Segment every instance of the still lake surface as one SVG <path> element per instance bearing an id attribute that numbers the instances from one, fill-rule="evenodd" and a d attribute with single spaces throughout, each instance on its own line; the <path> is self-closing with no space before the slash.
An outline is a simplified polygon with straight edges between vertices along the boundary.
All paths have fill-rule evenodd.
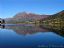
<path id="1" fill-rule="evenodd" d="M 52 31 L 45 29 L 35 25 L 23 25 L 25 24 L 20 25 L 8 24 L 7 25 L 1 26 L 0 27 L 0 47 L 7 47 L 11 48 L 12 47 L 20 47 L 18 48 L 22 47 L 23 48 L 28 48 L 26 47 L 30 48 L 33 47 L 31 48 L 35 47 L 40 48 L 38 47 L 49 46 L 63 46 L 64 44 L 64 36 L 56 33 Z"/>

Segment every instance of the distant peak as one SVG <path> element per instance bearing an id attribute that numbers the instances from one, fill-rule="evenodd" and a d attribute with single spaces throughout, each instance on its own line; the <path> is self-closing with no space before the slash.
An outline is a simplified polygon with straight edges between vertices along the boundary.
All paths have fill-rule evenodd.
<path id="1" fill-rule="evenodd" d="M 28 13 L 25 12 L 20 12 L 15 15 L 15 16 L 20 15 L 24 15 Z"/>
<path id="2" fill-rule="evenodd" d="M 25 12 L 20 12 L 15 15 L 16 16 L 27 15 L 40 15 L 38 14 L 27 12 L 23 11 Z"/>
<path id="3" fill-rule="evenodd" d="M 25 12 L 18 12 L 20 13 L 16 13 L 19 14 L 28 14 Z"/>

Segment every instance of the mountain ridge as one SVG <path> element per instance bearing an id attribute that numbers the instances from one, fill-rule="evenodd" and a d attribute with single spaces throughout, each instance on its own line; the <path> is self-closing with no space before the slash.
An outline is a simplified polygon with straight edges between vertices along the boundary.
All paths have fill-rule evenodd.
<path id="1" fill-rule="evenodd" d="M 14 17 L 13 15 L 13 18 L 10 18 L 6 19 L 6 22 L 12 22 L 10 21 L 14 22 L 12 21 L 16 22 L 20 22 L 31 21 L 39 20 L 45 18 L 49 16 L 50 15 L 41 15 L 32 13 L 20 12 L 21 13 L 17 13 Z"/>
<path id="2" fill-rule="evenodd" d="M 27 22 L 33 22 L 43 19 L 53 16 L 62 16 L 60 15 L 64 14 L 64 10 L 61 11 L 55 14 L 51 15 L 41 15 L 32 13 L 22 12 L 17 13 L 14 17 L 13 15 L 13 18 L 9 18 L 5 20 L 7 24 L 8 23 L 20 23 L 23 22 L 21 23 L 29 21 Z M 11 21 L 12 21 L 13 22 L 11 22 Z"/>

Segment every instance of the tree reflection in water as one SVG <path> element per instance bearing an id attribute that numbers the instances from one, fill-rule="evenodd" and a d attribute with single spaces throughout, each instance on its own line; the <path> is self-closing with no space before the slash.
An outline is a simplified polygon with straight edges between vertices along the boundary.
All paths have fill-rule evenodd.
<path id="1" fill-rule="evenodd" d="M 14 31 L 18 34 L 24 34 L 22 35 L 30 34 L 34 34 L 40 32 L 53 32 L 59 35 L 64 37 L 64 32 L 59 32 L 58 30 L 58 32 L 51 30 L 46 29 L 39 26 L 31 25 L 27 26 L 29 25 L 3 25 L 1 26 L 0 27 L 1 28 L 6 29 L 10 29 Z"/>

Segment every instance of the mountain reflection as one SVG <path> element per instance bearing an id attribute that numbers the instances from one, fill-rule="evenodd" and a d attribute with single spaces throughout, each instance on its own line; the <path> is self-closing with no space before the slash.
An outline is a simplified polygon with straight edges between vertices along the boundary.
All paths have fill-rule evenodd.
<path id="1" fill-rule="evenodd" d="M 41 27 L 34 25 L 4 25 L 0 26 L 0 28 L 4 29 L 2 28 L 6 29 L 10 29 L 17 33 L 17 34 L 21 34 L 25 35 L 28 34 L 32 34 L 40 32 L 51 32 L 51 30 L 45 29 Z M 59 35 L 64 37 L 64 32 L 58 32 L 52 31 L 55 33 Z"/>
<path id="2" fill-rule="evenodd" d="M 33 25 L 6 25 L 5 28 L 7 29 L 11 29 L 15 31 L 16 33 L 21 34 L 25 34 L 23 35 L 29 34 L 33 34 L 39 32 L 48 32 L 48 30 L 40 28 L 40 27 Z"/>

